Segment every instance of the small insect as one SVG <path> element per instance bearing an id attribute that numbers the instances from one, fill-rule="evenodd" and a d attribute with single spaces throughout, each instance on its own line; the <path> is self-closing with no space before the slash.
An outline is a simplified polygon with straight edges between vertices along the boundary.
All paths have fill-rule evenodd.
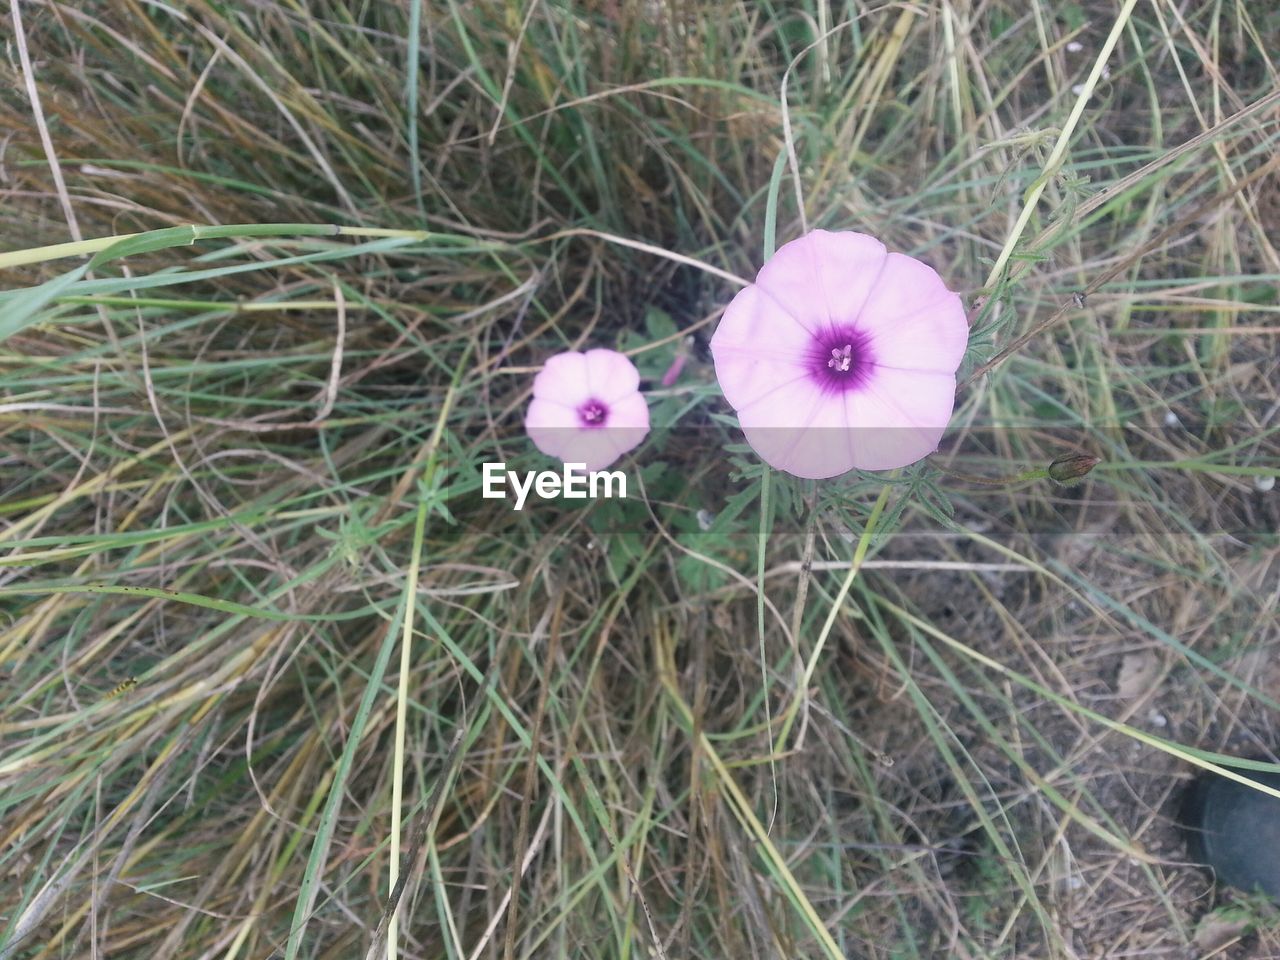
<path id="1" fill-rule="evenodd" d="M 1072 294 L 1072 298 L 1075 305 L 1078 309 L 1083 309 L 1085 305 L 1087 295 L 1083 292 L 1078 291 Z"/>
<path id="2" fill-rule="evenodd" d="M 110 700 L 115 699 L 127 693 L 137 686 L 139 680 L 135 677 L 130 677 L 118 684 L 104 696 L 104 700 Z"/>

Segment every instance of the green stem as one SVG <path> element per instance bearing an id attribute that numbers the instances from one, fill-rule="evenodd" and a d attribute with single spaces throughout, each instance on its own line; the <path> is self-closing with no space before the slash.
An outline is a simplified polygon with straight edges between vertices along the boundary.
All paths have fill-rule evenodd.
<path id="1" fill-rule="evenodd" d="M 930 461 L 938 470 L 948 477 L 965 482 L 987 486 L 1012 486 L 1036 480 L 1049 478 L 1048 468 L 1034 468 L 1015 475 L 1003 477 L 986 477 L 966 474 L 951 470 L 942 466 L 935 461 Z"/>

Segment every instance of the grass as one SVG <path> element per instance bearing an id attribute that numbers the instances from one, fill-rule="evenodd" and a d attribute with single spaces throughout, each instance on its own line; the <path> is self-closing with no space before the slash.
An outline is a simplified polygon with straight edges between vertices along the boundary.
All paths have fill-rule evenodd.
<path id="1" fill-rule="evenodd" d="M 1268 5 L 1224 2 L 624 3 L 30 2 L 20 5 L 0 100 L 0 685 L 0 957 L 515 958 L 1187 956 L 1202 916 L 1221 916 L 1233 898 L 1188 864 L 1172 822 L 1181 784 L 1229 755 L 1276 762 L 1280 443 L 1276 350 L 1280 15 Z M 709 335 L 726 302 L 776 246 L 814 227 L 863 230 L 930 262 L 974 310 L 952 436 L 922 465 L 815 486 L 761 470 L 689 334 Z M 588 345 L 624 348 L 655 385 L 680 350 L 691 356 L 676 386 L 650 391 L 655 432 L 625 466 L 643 491 L 626 501 L 514 511 L 478 496 L 480 462 L 542 467 L 520 427 L 533 373 L 552 352 Z M 1076 449 L 1105 460 L 1081 485 L 973 483 L 1027 474 Z M 1280 932 L 1261 910 L 1215 956 L 1280 956 Z"/>

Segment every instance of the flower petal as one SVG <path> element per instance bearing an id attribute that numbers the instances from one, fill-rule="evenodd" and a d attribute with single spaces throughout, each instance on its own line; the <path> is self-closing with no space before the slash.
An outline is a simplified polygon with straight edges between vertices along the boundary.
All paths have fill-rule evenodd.
<path id="1" fill-rule="evenodd" d="M 844 397 L 839 394 L 825 394 L 807 378 L 781 387 L 768 396 L 739 410 L 738 416 L 749 444 L 770 465 L 803 478 L 820 479 L 845 473 L 854 466 L 854 457 Z"/>
<path id="2" fill-rule="evenodd" d="M 890 253 L 875 286 L 858 316 L 855 326 L 870 337 L 870 351 L 876 364 L 906 370 L 954 373 L 961 361 L 968 341 L 969 329 L 964 308 L 959 296 L 949 290 L 939 275 L 927 264 L 902 254 Z"/>
<path id="3" fill-rule="evenodd" d="M 637 430 L 647 433 L 650 426 L 649 408 L 644 396 L 636 391 L 611 403 L 605 429 L 612 431 Z"/>
<path id="4" fill-rule="evenodd" d="M 626 449 L 631 449 L 643 438 L 643 434 L 628 447 L 623 446 L 629 431 L 606 428 L 578 430 L 571 438 L 561 458 L 565 463 L 582 463 L 587 472 L 601 470 L 610 465 L 619 458 Z"/>
<path id="5" fill-rule="evenodd" d="M 650 430 L 650 421 L 648 405 L 643 395 L 635 392 L 614 402 L 610 408 L 607 425 L 593 432 L 605 434 L 616 455 L 598 466 L 588 465 L 588 469 L 602 469 L 618 457 L 639 446 Z"/>
<path id="6" fill-rule="evenodd" d="M 914 463 L 936 450 L 953 411 L 956 385 L 955 375 L 883 368 L 878 368 L 863 388 L 846 394 L 855 466 L 865 470 L 886 470 Z"/>
<path id="7" fill-rule="evenodd" d="M 778 390 L 773 396 L 739 411 L 739 419 L 750 446 L 770 465 L 803 478 L 820 479 L 836 476 L 855 468 L 866 470 L 886 470 L 914 463 L 936 450 L 954 406 L 955 376 L 898 370 L 877 370 L 875 377 L 859 390 L 825 395 L 802 383 Z"/>
<path id="8" fill-rule="evenodd" d="M 815 230 L 780 247 L 758 273 L 756 283 L 788 313 L 813 333 L 835 324 L 850 323 L 862 308 L 878 277 L 886 256 L 885 246 L 869 235 L 849 231 L 835 232 Z"/>
<path id="9" fill-rule="evenodd" d="M 554 410 L 566 409 L 552 402 L 535 400 L 526 419 L 526 430 L 537 448 L 543 453 L 567 463 L 582 463 L 587 471 L 600 470 L 612 463 L 627 449 L 635 446 L 645 435 L 641 432 L 638 439 L 633 436 L 635 432 L 626 429 L 588 428 L 563 425 L 535 408 L 548 407 Z M 630 447 L 623 447 L 623 443 L 633 441 Z"/>
<path id="10" fill-rule="evenodd" d="M 778 388 L 806 375 L 805 361 L 813 339 L 809 331 L 758 287 L 753 285 L 742 289 L 729 304 L 710 343 L 717 378 L 728 401 L 735 408 L 744 407 Z"/>
<path id="11" fill-rule="evenodd" d="M 588 350 L 584 355 L 588 383 L 592 396 L 608 405 L 617 399 L 637 392 L 640 380 L 638 371 L 632 361 L 624 355 L 615 351 L 601 348 Z"/>
<path id="12" fill-rule="evenodd" d="M 547 455 L 563 459 L 561 453 L 568 447 L 573 435 L 581 429 L 581 422 L 577 410 L 554 401 L 536 397 L 530 404 L 525 417 L 525 429 L 537 448 Z"/>
<path id="13" fill-rule="evenodd" d="M 533 397 L 575 409 L 591 398 L 588 364 L 584 354 L 574 351 L 567 351 L 550 357 L 535 378 L 533 385 Z"/>

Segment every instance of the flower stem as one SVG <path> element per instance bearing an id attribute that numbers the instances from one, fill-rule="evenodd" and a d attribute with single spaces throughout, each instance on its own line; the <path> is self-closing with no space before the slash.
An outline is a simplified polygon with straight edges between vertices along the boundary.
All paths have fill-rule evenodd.
<path id="1" fill-rule="evenodd" d="M 987 486 L 1012 486 L 1036 480 L 1049 478 L 1049 472 L 1047 468 L 1034 468 L 1015 475 L 1000 477 L 988 477 L 966 474 L 948 469 L 935 461 L 930 462 L 942 473 L 950 478 L 969 483 Z"/>
<path id="2" fill-rule="evenodd" d="M 768 535 L 772 522 L 770 499 L 770 487 L 771 469 L 766 466 L 761 477 L 760 508 L 760 524 L 757 548 L 757 629 L 759 644 L 760 666 L 764 709 L 769 739 L 769 758 L 771 777 L 774 789 L 774 812 L 777 808 L 778 793 L 772 718 L 770 705 L 766 647 L 765 642 L 765 599 L 764 582 L 766 566 L 766 550 Z"/>

